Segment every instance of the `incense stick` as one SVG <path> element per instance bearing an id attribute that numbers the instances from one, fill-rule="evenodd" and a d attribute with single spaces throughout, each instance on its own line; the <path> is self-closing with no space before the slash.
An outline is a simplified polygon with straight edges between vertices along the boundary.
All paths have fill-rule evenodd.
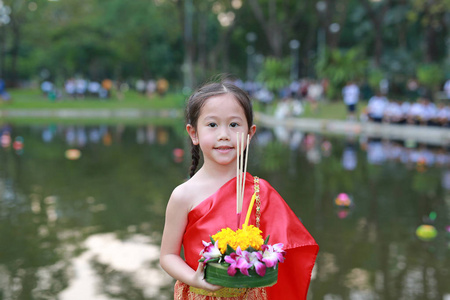
<path id="1" fill-rule="evenodd" d="M 245 162 L 243 174 L 244 175 L 243 179 L 243 183 L 242 184 L 243 188 L 241 192 L 242 193 L 241 198 L 243 201 L 244 195 L 244 190 L 246 179 L 247 166 L 248 158 L 249 136 L 250 135 L 247 135 L 246 152 Z M 243 143 L 244 137 L 244 133 L 242 136 L 242 145 Z M 241 202 L 241 211 L 242 209 L 242 201 Z"/>
<path id="2" fill-rule="evenodd" d="M 248 134 L 247 136 L 246 147 L 244 147 L 244 141 L 245 135 L 243 134 L 237 133 L 236 144 L 237 159 L 236 186 L 236 206 L 238 221 L 238 226 L 239 228 L 240 215 L 242 210 L 242 206 L 244 197 L 245 186 L 247 167 L 248 155 L 249 141 L 250 139 Z M 247 150 L 246 153 L 244 160 L 244 151 Z"/>
<path id="3" fill-rule="evenodd" d="M 240 171 L 239 169 L 240 177 L 240 192 L 239 197 L 240 195 L 239 202 L 239 213 L 241 213 L 242 209 L 243 195 L 244 191 L 245 183 L 243 180 L 243 167 L 244 161 L 243 157 L 244 149 L 244 136 L 243 132 L 241 136 L 240 155 Z"/>
<path id="4" fill-rule="evenodd" d="M 239 206 L 240 184 L 239 159 L 240 161 L 239 156 L 240 151 L 239 146 L 239 133 L 237 133 L 236 136 L 236 160 L 237 164 L 236 173 L 236 213 L 239 214 Z"/>

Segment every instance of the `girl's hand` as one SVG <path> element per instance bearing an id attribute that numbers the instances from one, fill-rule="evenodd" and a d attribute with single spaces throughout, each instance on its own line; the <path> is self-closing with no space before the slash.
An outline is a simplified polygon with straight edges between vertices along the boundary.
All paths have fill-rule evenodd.
<path id="1" fill-rule="evenodd" d="M 224 287 L 220 286 L 219 286 L 208 283 L 204 278 L 204 263 L 200 262 L 194 276 L 196 277 L 194 279 L 196 283 L 198 283 L 197 287 L 203 289 L 210 291 L 216 291 Z"/>

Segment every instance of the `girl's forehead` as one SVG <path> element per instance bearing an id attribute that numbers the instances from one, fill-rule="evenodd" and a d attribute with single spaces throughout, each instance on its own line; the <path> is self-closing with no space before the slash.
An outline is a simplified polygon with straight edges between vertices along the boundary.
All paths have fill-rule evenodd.
<path id="1" fill-rule="evenodd" d="M 228 94 L 224 94 L 211 97 L 206 100 L 201 110 L 201 114 L 208 112 L 214 111 L 221 112 L 225 113 L 226 112 L 232 111 L 236 113 L 240 113 L 245 114 L 244 110 L 240 103 L 233 94 L 226 93 Z"/>

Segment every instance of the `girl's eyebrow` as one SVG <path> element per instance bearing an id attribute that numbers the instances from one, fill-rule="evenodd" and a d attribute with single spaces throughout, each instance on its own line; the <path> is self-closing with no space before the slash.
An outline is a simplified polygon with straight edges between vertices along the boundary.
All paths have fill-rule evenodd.
<path id="1" fill-rule="evenodd" d="M 217 116 L 212 115 L 208 115 L 203 118 L 205 121 L 213 120 L 216 120 L 217 118 Z"/>
<path id="2" fill-rule="evenodd" d="M 217 119 L 222 117 L 219 115 L 207 115 L 203 118 L 206 120 L 207 119 Z M 242 120 L 243 118 L 241 116 L 237 115 L 232 115 L 226 118 L 229 119 L 238 119 Z"/>

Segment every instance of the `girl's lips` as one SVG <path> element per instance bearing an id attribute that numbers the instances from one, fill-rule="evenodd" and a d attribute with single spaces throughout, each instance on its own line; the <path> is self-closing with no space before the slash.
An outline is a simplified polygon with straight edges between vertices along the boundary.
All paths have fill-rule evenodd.
<path id="1" fill-rule="evenodd" d="M 216 150 L 220 152 L 228 152 L 234 149 L 233 147 L 224 146 L 222 147 L 215 147 L 215 151 Z"/>

